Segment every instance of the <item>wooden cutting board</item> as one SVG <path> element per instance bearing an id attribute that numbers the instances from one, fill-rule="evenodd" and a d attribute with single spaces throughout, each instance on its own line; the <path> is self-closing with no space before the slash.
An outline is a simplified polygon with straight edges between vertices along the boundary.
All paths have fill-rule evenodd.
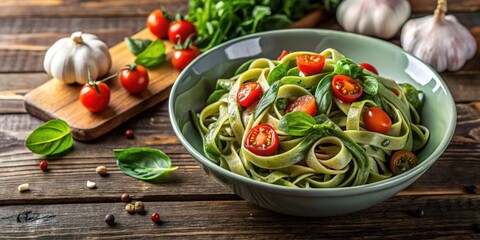
<path id="1" fill-rule="evenodd" d="M 167 57 L 166 61 L 156 68 L 148 69 L 149 77 L 150 82 L 148 88 L 140 94 L 136 95 L 129 94 L 120 84 L 117 78 L 112 79 L 107 82 L 111 91 L 111 95 L 110 102 L 107 108 L 98 113 L 90 113 L 79 101 L 79 93 L 81 86 L 77 84 L 71 85 L 67 85 L 56 79 L 52 79 L 26 94 L 25 99 L 25 107 L 27 112 L 34 116 L 46 121 L 52 119 L 61 119 L 65 121 L 70 125 L 73 138 L 82 141 L 88 141 L 99 137 L 145 110 L 168 98 L 171 87 L 179 73 L 170 63 L 170 57 L 173 45 L 169 41 L 164 41 L 166 47 Z M 109 49 L 112 59 L 112 67 L 109 75 L 116 73 L 126 64 L 130 64 L 134 62 L 135 57 L 128 49 L 126 42 L 123 41 Z M 132 36 L 134 38 L 149 39 L 153 40 L 157 38 L 146 29 Z"/>

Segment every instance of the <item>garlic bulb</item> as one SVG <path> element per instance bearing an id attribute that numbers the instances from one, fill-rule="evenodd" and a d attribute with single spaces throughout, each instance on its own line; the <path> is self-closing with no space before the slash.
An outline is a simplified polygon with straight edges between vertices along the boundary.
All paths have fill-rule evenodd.
<path id="1" fill-rule="evenodd" d="M 406 0 L 344 0 L 339 6 L 336 15 L 338 23 L 347 31 L 354 32 L 366 35 L 370 35 L 386 39 L 393 37 L 398 32 L 400 28 L 410 15 L 411 8 L 409 2 Z"/>
<path id="2" fill-rule="evenodd" d="M 404 49 L 409 52 L 428 63 L 439 72 L 446 70 L 453 71 L 459 70 L 463 66 L 467 60 L 471 59 L 476 54 L 476 41 L 469 31 L 462 25 L 458 21 L 453 15 L 444 16 L 447 10 L 446 0 L 438 0 L 438 4 L 436 9 L 434 15 L 424 17 L 416 19 L 409 20 L 402 29 L 401 40 L 401 44 Z"/>

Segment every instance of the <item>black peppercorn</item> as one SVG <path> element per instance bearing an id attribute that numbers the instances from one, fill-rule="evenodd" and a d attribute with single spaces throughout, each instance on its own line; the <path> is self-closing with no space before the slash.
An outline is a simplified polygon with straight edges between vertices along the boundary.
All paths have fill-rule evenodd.
<path id="1" fill-rule="evenodd" d="M 468 193 L 472 194 L 476 194 L 477 192 L 477 186 L 473 185 L 471 185 L 467 187 L 467 189 Z"/>
<path id="2" fill-rule="evenodd" d="M 105 222 L 109 225 L 112 226 L 110 225 L 114 225 L 115 221 L 115 219 L 114 215 L 110 214 L 107 214 L 105 218 Z"/>
<path id="3" fill-rule="evenodd" d="M 420 218 L 424 216 L 424 211 L 420 209 L 417 209 L 414 213 L 415 217 L 416 217 Z"/>

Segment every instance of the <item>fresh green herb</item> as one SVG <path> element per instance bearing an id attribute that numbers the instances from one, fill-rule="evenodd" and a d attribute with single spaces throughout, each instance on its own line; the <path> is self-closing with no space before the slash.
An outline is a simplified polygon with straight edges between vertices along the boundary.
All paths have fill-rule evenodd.
<path id="1" fill-rule="evenodd" d="M 278 127 L 284 132 L 290 135 L 295 136 L 304 136 L 311 132 L 312 129 L 316 122 L 314 118 L 308 114 L 300 111 L 292 112 L 285 115 L 281 120 Z"/>
<path id="2" fill-rule="evenodd" d="M 251 59 L 245 62 L 236 70 L 235 75 L 237 75 L 242 73 L 248 70 L 248 69 L 250 65 L 255 59 Z"/>
<path id="3" fill-rule="evenodd" d="M 267 109 L 268 109 L 275 100 L 279 89 L 280 87 L 280 81 L 276 81 L 269 87 L 265 94 L 261 98 L 258 103 L 254 114 L 254 119 L 256 119 Z"/>
<path id="4" fill-rule="evenodd" d="M 335 14 L 338 7 L 342 1 L 343 0 L 321 0 L 321 4 L 323 5 L 324 9 L 333 14 Z"/>
<path id="5" fill-rule="evenodd" d="M 25 142 L 25 146 L 34 153 L 41 155 L 49 156 L 62 154 L 73 147 L 73 139 L 71 134 L 69 125 L 64 121 L 59 119 L 55 119 L 47 122 L 36 129 L 28 136 Z"/>
<path id="6" fill-rule="evenodd" d="M 287 106 L 287 99 L 285 98 L 278 98 L 276 101 L 276 105 L 277 109 L 281 111 L 281 110 L 285 110 Z"/>
<path id="7" fill-rule="evenodd" d="M 135 55 L 136 56 L 138 55 L 146 49 L 152 42 L 151 40 L 147 39 L 134 39 L 129 37 L 125 37 L 125 40 L 127 43 L 129 51 Z"/>
<path id="8" fill-rule="evenodd" d="M 378 77 L 366 71 L 351 60 L 351 59 L 346 58 L 338 61 L 335 66 L 334 71 L 337 75 L 338 74 L 346 75 L 354 79 L 357 79 L 357 81 L 362 87 L 364 92 L 371 95 L 375 96 L 377 94 L 379 82 L 378 81 Z"/>
<path id="9" fill-rule="evenodd" d="M 138 64 L 148 68 L 157 66 L 161 63 L 165 61 L 166 57 L 165 52 L 166 48 L 162 40 L 156 40 L 150 44 L 145 50 L 138 55 L 135 61 Z"/>
<path id="10" fill-rule="evenodd" d="M 267 80 L 270 85 L 277 81 L 286 76 L 289 70 L 296 66 L 296 62 L 294 60 L 290 60 L 282 63 L 274 67 L 272 71 L 268 74 L 268 78 Z"/>
<path id="11" fill-rule="evenodd" d="M 150 148 L 130 148 L 128 149 L 117 149 L 113 150 L 116 160 L 118 167 L 127 175 L 141 180 L 150 181 L 158 180 L 170 172 L 175 170 L 179 167 L 173 167 L 170 158 L 166 154 L 159 150 Z"/>
<path id="12" fill-rule="evenodd" d="M 388 147 L 386 146 L 390 145 L 390 140 L 386 139 L 382 142 L 382 146 L 384 147 Z"/>
<path id="13" fill-rule="evenodd" d="M 215 90 L 208 98 L 206 102 L 206 105 L 209 105 L 216 102 L 221 99 L 221 98 L 224 94 L 228 93 L 228 90 L 224 89 L 218 89 L 220 90 Z"/>
<path id="14" fill-rule="evenodd" d="M 331 87 L 332 81 L 335 74 L 333 73 L 328 75 L 327 75 L 320 80 L 316 88 L 315 93 L 315 97 L 317 109 L 318 114 L 328 114 L 332 106 L 332 99 L 333 93 Z"/>
<path id="15" fill-rule="evenodd" d="M 404 92 L 405 96 L 407 100 L 414 108 L 418 110 L 421 105 L 420 94 L 424 93 L 423 92 L 418 90 L 414 87 L 411 85 L 407 83 L 402 83 L 404 84 L 400 84 L 400 85 Z"/>

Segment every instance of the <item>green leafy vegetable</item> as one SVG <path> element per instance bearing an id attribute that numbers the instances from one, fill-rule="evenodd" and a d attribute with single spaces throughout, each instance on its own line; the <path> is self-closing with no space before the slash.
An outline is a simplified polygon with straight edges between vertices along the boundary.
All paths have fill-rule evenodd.
<path id="1" fill-rule="evenodd" d="M 328 12 L 335 14 L 338 7 L 342 1 L 343 0 L 321 0 L 321 3 Z"/>
<path id="2" fill-rule="evenodd" d="M 300 111 L 296 112 L 293 112 L 285 114 L 279 123 L 279 129 L 290 135 L 295 136 L 304 136 L 311 132 L 312 128 L 316 122 L 314 118 L 308 114 Z"/>
<path id="3" fill-rule="evenodd" d="M 400 84 L 400 85 L 404 92 L 405 96 L 407 100 L 414 108 L 418 110 L 421 105 L 421 101 L 419 95 L 423 93 L 423 92 L 418 90 L 414 87 L 411 85 L 407 83 L 402 83 L 404 84 Z"/>
<path id="4" fill-rule="evenodd" d="M 274 67 L 270 74 L 269 73 L 268 78 L 267 80 L 270 85 L 279 80 L 285 76 L 286 76 L 289 70 L 296 66 L 296 62 L 294 60 L 290 60 L 282 63 Z"/>
<path id="5" fill-rule="evenodd" d="M 57 155 L 65 152 L 73 147 L 73 139 L 70 132 L 70 128 L 68 124 L 64 121 L 59 119 L 55 119 L 47 122 L 36 129 L 28 136 L 25 142 L 25 146 L 31 151 L 36 154 L 48 156 Z"/>
<path id="6" fill-rule="evenodd" d="M 147 39 L 133 39 L 129 37 L 125 37 L 125 40 L 127 43 L 129 51 L 135 55 L 136 56 L 138 55 L 146 49 L 152 42 L 151 40 Z"/>
<path id="7" fill-rule="evenodd" d="M 275 100 L 279 89 L 280 87 L 280 81 L 275 81 L 268 89 L 265 94 L 261 98 L 258 103 L 254 114 L 254 119 L 256 119 L 267 109 L 268 109 Z"/>
<path id="8" fill-rule="evenodd" d="M 166 48 L 162 40 L 156 40 L 150 44 L 145 50 L 138 55 L 135 61 L 138 64 L 148 68 L 157 66 L 161 63 L 165 61 L 166 57 L 165 52 Z"/>
<path id="9" fill-rule="evenodd" d="M 316 88 L 315 93 L 315 99 L 317 108 L 317 112 L 320 114 L 328 114 L 331 108 L 332 104 L 332 97 L 333 95 L 331 87 L 332 82 L 334 75 L 334 73 L 327 75 L 321 79 Z"/>
<path id="10" fill-rule="evenodd" d="M 127 175 L 141 180 L 150 181 L 158 180 L 170 172 L 179 168 L 177 167 L 173 167 L 170 158 L 166 154 L 159 150 L 150 148 L 130 148 L 128 149 L 117 149 L 113 150 L 116 160 L 118 167 Z"/>

